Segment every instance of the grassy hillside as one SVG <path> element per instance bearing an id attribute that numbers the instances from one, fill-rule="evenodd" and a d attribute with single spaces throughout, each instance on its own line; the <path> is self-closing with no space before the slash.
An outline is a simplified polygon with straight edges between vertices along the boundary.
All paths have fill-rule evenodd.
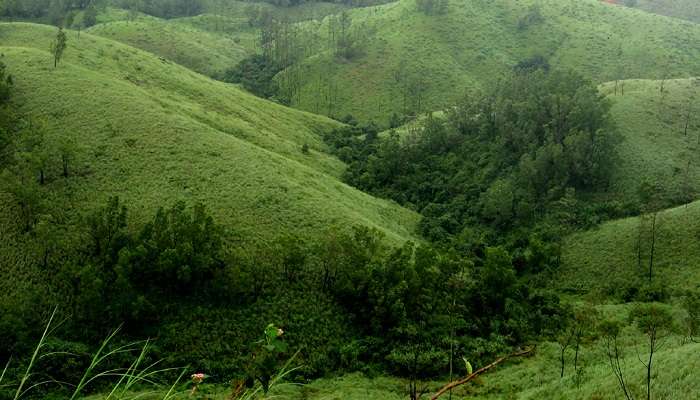
<path id="1" fill-rule="evenodd" d="M 634 7 L 650 12 L 677 18 L 684 19 L 698 23 L 700 23 L 700 3 L 695 0 L 637 0 L 637 3 Z"/>
<path id="2" fill-rule="evenodd" d="M 251 238 L 265 238 L 281 233 L 318 234 L 331 225 L 367 224 L 385 231 L 393 241 L 409 238 L 418 216 L 388 202 L 377 200 L 343 184 L 336 178 L 345 167 L 338 160 L 326 154 L 319 135 L 337 124 L 324 118 L 288 109 L 246 94 L 231 86 L 209 79 L 134 48 L 84 33 L 78 41 L 75 32 L 69 32 L 70 41 L 64 62 L 54 71 L 47 49 L 56 29 L 47 26 L 17 23 L 0 25 L 3 60 L 15 76 L 16 88 L 15 100 L 21 111 L 32 118 L 48 118 L 51 135 L 71 135 L 81 146 L 76 163 L 79 176 L 66 181 L 52 178 L 48 188 L 58 199 L 70 195 L 72 203 L 85 210 L 101 204 L 111 195 L 119 194 L 130 207 L 135 218 L 151 215 L 157 207 L 180 199 L 205 202 L 222 223 Z M 310 154 L 301 153 L 302 144 L 310 145 Z"/>
<path id="3" fill-rule="evenodd" d="M 579 233 L 567 238 L 562 257 L 562 269 L 554 284 L 561 289 L 581 293 L 597 294 L 601 293 L 618 294 L 635 281 L 644 279 L 648 270 L 651 239 L 651 221 L 648 217 L 643 220 L 637 217 L 605 223 L 590 231 Z M 684 290 L 700 288 L 700 242 L 696 239 L 700 233 L 700 202 L 696 202 L 661 212 L 657 217 L 656 239 L 654 261 L 654 278 L 669 287 L 671 294 L 680 293 Z M 642 235 L 641 269 L 638 265 L 638 246 L 641 227 Z"/>
<path id="4" fill-rule="evenodd" d="M 211 33 L 187 25 L 151 17 L 143 17 L 133 21 L 118 21 L 96 25 L 87 31 L 92 34 L 119 41 L 137 48 L 143 49 L 208 76 L 220 76 L 228 69 L 235 65 L 247 55 L 249 51 L 230 37 Z"/>
<path id="5" fill-rule="evenodd" d="M 301 91 L 294 103 L 299 108 L 328 115 L 343 116 L 349 113 L 365 120 L 374 119 L 385 123 L 393 112 L 408 114 L 437 109 L 451 103 L 461 95 L 465 88 L 479 86 L 485 81 L 496 79 L 519 62 L 538 54 L 546 57 L 553 66 L 572 67 L 599 83 L 622 78 L 652 78 L 696 76 L 700 74 L 700 49 L 695 45 L 700 39 L 700 27 L 692 23 L 669 19 L 623 7 L 612 7 L 596 0 L 574 1 L 488 1 L 452 2 L 446 15 L 425 15 L 417 11 L 414 0 L 402 0 L 385 6 L 354 10 L 350 13 L 354 30 L 360 37 L 362 54 L 350 60 L 341 59 L 326 51 L 311 57 L 290 73 L 298 76 Z M 307 29 L 316 29 L 321 38 L 328 36 L 327 18 L 325 24 L 317 28 L 307 23 Z"/>
<path id="6" fill-rule="evenodd" d="M 99 24 L 89 29 L 89 33 L 108 38 L 148 51 L 208 76 L 219 77 L 228 69 L 234 66 L 246 56 L 258 50 L 256 43 L 259 39 L 258 29 L 249 25 L 247 11 L 250 7 L 263 9 L 278 17 L 298 21 L 317 19 L 340 12 L 349 7 L 339 4 L 319 2 L 306 3 L 291 7 L 278 7 L 266 2 L 254 2 L 232 1 L 222 2 L 212 1 L 205 6 L 206 14 L 167 20 L 141 14 L 134 20 L 129 20 L 128 11 L 111 8 L 107 8 L 97 16 Z"/>
<path id="7" fill-rule="evenodd" d="M 623 141 L 620 145 L 619 161 L 616 165 L 610 190 L 613 197 L 621 199 L 633 199 L 641 183 L 646 180 L 660 183 L 663 188 L 665 198 L 676 204 L 685 197 L 695 198 L 700 192 L 700 124 L 698 100 L 700 100 L 700 79 L 683 79 L 665 81 L 635 80 L 601 85 L 601 90 L 612 102 L 612 116 L 623 137 Z"/>

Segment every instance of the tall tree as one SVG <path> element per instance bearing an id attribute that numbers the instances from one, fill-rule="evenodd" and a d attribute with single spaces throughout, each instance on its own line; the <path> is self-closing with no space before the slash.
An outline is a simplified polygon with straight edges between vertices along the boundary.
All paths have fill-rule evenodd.
<path id="1" fill-rule="evenodd" d="M 633 311 L 632 316 L 639 330 L 648 337 L 648 350 L 649 352 L 647 361 L 643 361 L 640 357 L 640 362 L 646 367 L 646 376 L 647 400 L 651 400 L 651 388 L 654 356 L 663 345 L 663 341 L 673 329 L 673 318 L 670 312 L 663 306 L 656 304 L 648 304 L 637 307 Z"/>
<path id="2" fill-rule="evenodd" d="M 624 375 L 624 371 L 621 359 L 623 358 L 623 354 L 619 345 L 620 325 L 617 321 L 607 320 L 600 324 L 600 330 L 609 364 L 624 395 L 626 400 L 634 400 L 634 397 L 629 387 Z"/>
<path id="3" fill-rule="evenodd" d="M 54 68 L 56 68 L 59 62 L 60 62 L 67 47 L 67 43 L 68 39 L 62 27 L 59 27 L 55 38 L 51 45 L 51 52 L 54 58 Z"/>

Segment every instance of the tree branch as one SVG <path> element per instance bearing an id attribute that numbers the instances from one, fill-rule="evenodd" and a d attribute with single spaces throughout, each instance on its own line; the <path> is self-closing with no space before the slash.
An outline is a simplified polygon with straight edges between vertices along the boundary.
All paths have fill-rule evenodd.
<path id="1" fill-rule="evenodd" d="M 510 354 L 499 358 L 490 364 L 481 368 L 464 378 L 456 381 L 451 382 L 442 387 L 430 400 L 436 400 L 451 389 L 465 384 L 482 374 L 493 368 L 504 361 L 508 359 L 516 357 L 520 357 L 529 355 L 533 353 L 536 347 L 531 347 L 531 348 Z"/>

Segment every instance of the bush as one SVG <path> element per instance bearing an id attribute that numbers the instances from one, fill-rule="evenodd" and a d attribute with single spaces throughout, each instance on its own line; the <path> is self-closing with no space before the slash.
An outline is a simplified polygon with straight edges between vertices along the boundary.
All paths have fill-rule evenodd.
<path id="1" fill-rule="evenodd" d="M 279 87 L 273 78 L 282 70 L 272 59 L 262 55 L 253 55 L 239 62 L 239 64 L 225 72 L 223 79 L 225 82 L 241 84 L 247 90 L 260 97 L 267 98 L 271 98 L 275 96 L 279 93 Z"/>

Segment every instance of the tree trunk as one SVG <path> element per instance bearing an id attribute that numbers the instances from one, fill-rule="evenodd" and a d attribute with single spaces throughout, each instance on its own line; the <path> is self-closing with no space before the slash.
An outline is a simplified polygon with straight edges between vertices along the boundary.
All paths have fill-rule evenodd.
<path id="1" fill-rule="evenodd" d="M 653 273 L 653 266 L 655 249 L 656 233 L 656 226 L 657 212 L 654 212 L 652 218 L 652 222 L 651 235 L 652 233 L 651 242 L 650 255 L 649 264 L 648 279 L 650 283 L 652 281 Z"/>
<path id="2" fill-rule="evenodd" d="M 642 239 L 644 223 L 643 222 L 644 215 L 642 213 L 641 217 L 640 215 L 638 232 L 637 245 L 637 259 L 638 269 L 641 273 L 642 261 Z"/>
<path id="3" fill-rule="evenodd" d="M 651 385 L 651 377 L 653 357 L 655 346 L 656 337 L 656 333 L 653 331 L 650 340 L 650 349 L 649 360 L 647 364 L 647 378 L 646 376 L 647 384 L 647 400 L 651 400 L 651 393 L 650 389 Z"/>
<path id="4" fill-rule="evenodd" d="M 62 158 L 63 176 L 63 177 L 68 178 L 69 176 L 69 172 L 68 165 L 69 163 L 67 157 L 63 156 Z"/>
<path id="5" fill-rule="evenodd" d="M 560 378 L 562 378 L 564 377 L 565 369 L 565 354 L 566 348 L 569 346 L 562 346 L 560 356 L 560 366 L 561 364 L 560 371 Z"/>
<path id="6" fill-rule="evenodd" d="M 576 339 L 575 352 L 574 365 L 575 373 L 578 374 L 578 359 L 580 347 L 581 335 L 579 334 Z"/>

